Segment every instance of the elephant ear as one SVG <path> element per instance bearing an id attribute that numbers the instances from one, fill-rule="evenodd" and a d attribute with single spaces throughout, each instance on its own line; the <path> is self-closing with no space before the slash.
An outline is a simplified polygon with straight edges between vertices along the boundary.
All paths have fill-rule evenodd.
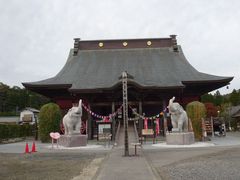
<path id="1" fill-rule="evenodd" d="M 68 111 L 69 114 L 72 110 L 72 109 L 71 107 Z"/>

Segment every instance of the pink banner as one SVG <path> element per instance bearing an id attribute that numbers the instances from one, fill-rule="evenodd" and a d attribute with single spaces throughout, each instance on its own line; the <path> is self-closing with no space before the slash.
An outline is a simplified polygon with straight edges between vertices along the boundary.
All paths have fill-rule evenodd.
<path id="1" fill-rule="evenodd" d="M 105 116 L 103 122 L 110 122 L 109 117 L 107 116 Z"/>
<path id="2" fill-rule="evenodd" d="M 159 135 L 159 118 L 157 118 L 156 121 L 156 135 Z"/>
<path id="3" fill-rule="evenodd" d="M 144 129 L 148 129 L 148 118 L 145 118 L 144 121 Z"/>

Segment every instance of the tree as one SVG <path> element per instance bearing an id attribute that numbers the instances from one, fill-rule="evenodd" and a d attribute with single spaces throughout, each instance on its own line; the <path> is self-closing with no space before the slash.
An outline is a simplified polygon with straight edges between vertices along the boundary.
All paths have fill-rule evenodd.
<path id="1" fill-rule="evenodd" d="M 213 103 L 204 103 L 204 104 L 206 108 L 206 116 L 209 117 L 217 117 L 218 115 L 218 108 L 216 106 L 215 107 Z"/>
<path id="2" fill-rule="evenodd" d="M 210 94 L 205 94 L 201 96 L 201 102 L 204 103 L 214 103 L 214 96 L 213 95 L 209 93 Z"/>
<path id="3" fill-rule="evenodd" d="M 24 88 L 21 88 L 17 86 L 13 86 L 12 88 L 7 85 L 0 82 L 0 112 L 11 112 L 16 113 L 16 111 L 23 109 L 26 107 L 32 107 L 38 109 L 44 104 L 48 103 L 49 101 L 49 99 L 43 96 L 33 92 L 29 91 Z"/>
<path id="4" fill-rule="evenodd" d="M 235 106 L 240 104 L 240 94 L 239 90 L 238 92 L 234 89 L 230 95 L 229 100 L 232 105 Z"/>
<path id="5" fill-rule="evenodd" d="M 214 95 L 214 102 L 215 106 L 221 106 L 221 105 L 224 101 L 223 96 L 219 93 L 221 92 L 217 91 L 216 92 Z"/>
<path id="6" fill-rule="evenodd" d="M 0 82 L 0 110 L 1 112 L 6 111 L 7 94 L 9 90 L 9 86 L 6 85 Z"/>

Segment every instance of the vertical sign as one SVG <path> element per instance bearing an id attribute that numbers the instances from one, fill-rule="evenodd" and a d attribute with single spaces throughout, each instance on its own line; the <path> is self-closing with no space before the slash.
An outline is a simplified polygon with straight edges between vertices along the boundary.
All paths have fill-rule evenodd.
<path id="1" fill-rule="evenodd" d="M 124 154 L 125 156 L 129 156 L 129 152 L 128 139 L 128 104 L 127 87 L 127 74 L 126 72 L 122 72 L 122 80 L 123 96 L 123 112 L 124 128 L 124 135 L 125 133 L 124 140 Z"/>

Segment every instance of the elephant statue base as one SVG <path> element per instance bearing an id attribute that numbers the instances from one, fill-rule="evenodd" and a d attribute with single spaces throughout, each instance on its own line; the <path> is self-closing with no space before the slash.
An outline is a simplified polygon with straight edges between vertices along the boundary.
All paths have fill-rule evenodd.
<path id="1" fill-rule="evenodd" d="M 189 145 L 195 143 L 194 133 L 192 132 L 182 132 L 178 133 L 176 132 L 174 133 L 167 133 L 166 136 L 166 144 L 171 145 Z"/>
<path id="2" fill-rule="evenodd" d="M 79 134 L 73 134 L 69 135 L 61 135 L 61 137 L 59 139 L 59 144 L 60 146 L 69 147 L 73 147 L 86 146 L 87 144 L 87 135 Z"/>

